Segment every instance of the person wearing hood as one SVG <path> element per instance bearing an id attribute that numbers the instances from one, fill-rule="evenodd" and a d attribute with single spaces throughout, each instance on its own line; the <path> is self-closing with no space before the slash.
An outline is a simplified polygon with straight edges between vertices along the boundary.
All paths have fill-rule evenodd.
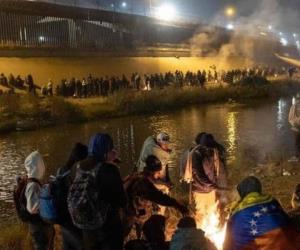
<path id="1" fill-rule="evenodd" d="M 295 162 L 299 161 L 300 153 L 300 93 L 298 93 L 296 97 L 295 101 L 292 105 L 289 112 L 288 120 L 291 126 L 291 130 L 294 132 L 295 148 L 295 155 L 288 160 L 291 162 Z"/>
<path id="2" fill-rule="evenodd" d="M 203 231 L 201 229 L 197 229 L 196 225 L 196 221 L 191 217 L 183 217 L 179 222 L 177 226 L 177 229 L 172 237 L 172 239 L 170 243 L 170 250 L 183 250 L 187 249 L 198 250 L 208 250 L 208 243 Z"/>
<path id="3" fill-rule="evenodd" d="M 168 195 L 170 189 L 173 185 L 170 179 L 169 172 L 168 164 L 170 159 L 170 156 L 172 151 L 169 147 L 170 142 L 170 138 L 167 133 L 161 132 L 156 137 L 152 136 L 148 137 L 143 144 L 139 159 L 137 163 L 137 168 L 138 172 L 143 172 L 146 165 L 146 160 L 149 155 L 154 155 L 160 160 L 162 168 L 160 172 L 160 177 L 154 181 L 154 184 L 158 189 Z M 160 214 L 164 215 L 165 207 L 160 206 Z"/>
<path id="4" fill-rule="evenodd" d="M 125 207 L 127 200 L 119 170 L 116 164 L 119 160 L 117 156 L 117 152 L 114 147 L 113 140 L 109 134 L 99 133 L 91 137 L 88 147 L 88 158 L 78 163 L 78 168 L 79 168 L 85 171 L 89 171 L 93 169 L 101 163 L 100 167 L 97 171 L 96 176 L 96 182 L 99 196 L 102 200 L 98 202 L 104 201 L 109 207 L 103 227 L 93 230 L 83 230 L 83 236 L 85 249 L 90 250 L 100 249 L 115 250 L 123 250 L 123 229 L 119 212 L 121 208 Z"/>
<path id="5" fill-rule="evenodd" d="M 233 203 L 230 207 L 230 216 L 227 225 L 225 240 L 224 250 L 257 249 L 273 249 L 298 250 L 299 246 L 300 234 L 296 231 L 291 222 L 289 217 L 285 212 L 277 200 L 270 196 L 262 193 L 262 185 L 259 179 L 253 176 L 249 176 L 240 182 L 237 187 L 240 198 L 238 201 Z"/>
<path id="6" fill-rule="evenodd" d="M 195 145 L 185 152 L 182 158 L 180 171 L 181 179 L 190 184 L 190 203 L 194 197 L 196 212 L 196 217 L 197 225 L 203 229 L 207 226 L 202 223 L 207 223 L 204 219 L 212 213 L 218 213 L 222 224 L 225 222 L 225 216 L 224 209 L 227 202 L 226 195 L 227 184 L 226 180 L 225 157 L 225 150 L 220 144 L 215 141 L 214 137 L 210 134 L 203 132 L 197 135 L 195 139 Z M 215 207 L 217 203 L 219 207 Z"/>
<path id="7" fill-rule="evenodd" d="M 34 151 L 26 158 L 24 163 L 27 174 L 28 180 L 25 191 L 26 205 L 27 210 L 32 216 L 32 222 L 28 222 L 29 228 L 33 243 L 33 249 L 38 250 L 48 250 L 53 249 L 54 230 L 53 226 L 42 221 L 42 220 L 39 216 L 39 197 L 41 189 L 41 183 L 43 179 L 45 172 L 45 167 L 44 162 L 42 156 L 38 151 Z"/>

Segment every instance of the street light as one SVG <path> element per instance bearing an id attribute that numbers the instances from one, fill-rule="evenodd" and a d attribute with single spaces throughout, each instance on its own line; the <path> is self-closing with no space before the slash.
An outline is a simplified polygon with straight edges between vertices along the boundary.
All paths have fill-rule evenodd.
<path id="1" fill-rule="evenodd" d="M 236 14 L 236 8 L 232 6 L 230 6 L 226 8 L 225 11 L 225 15 L 230 18 L 235 16 Z"/>
<path id="2" fill-rule="evenodd" d="M 171 4 L 168 4 L 166 3 L 157 8 L 155 12 L 155 16 L 160 19 L 163 20 L 167 21 L 171 21 L 175 19 L 177 14 L 176 8 Z"/>
<path id="3" fill-rule="evenodd" d="M 126 2 L 122 2 L 121 6 L 124 8 L 128 7 L 127 6 L 127 3 Z"/>

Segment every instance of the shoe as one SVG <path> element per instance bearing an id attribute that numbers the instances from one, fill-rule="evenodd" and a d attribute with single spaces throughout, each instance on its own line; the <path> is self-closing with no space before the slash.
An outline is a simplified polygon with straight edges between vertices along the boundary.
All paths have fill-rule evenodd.
<path id="1" fill-rule="evenodd" d="M 299 160 L 299 158 L 295 156 L 291 157 L 288 161 L 289 162 L 298 162 Z"/>

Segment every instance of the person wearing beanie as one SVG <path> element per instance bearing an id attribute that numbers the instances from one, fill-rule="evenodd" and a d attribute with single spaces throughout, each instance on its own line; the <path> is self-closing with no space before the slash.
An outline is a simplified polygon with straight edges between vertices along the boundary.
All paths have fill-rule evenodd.
<path id="1" fill-rule="evenodd" d="M 253 176 L 249 176 L 240 182 L 237 187 L 237 190 L 240 196 L 240 200 L 234 202 L 231 206 L 230 216 L 227 225 L 225 240 L 224 250 L 241 249 L 279 249 L 294 250 L 299 249 L 299 245 L 300 235 L 293 226 L 288 215 L 285 212 L 277 200 L 270 196 L 262 193 L 262 186 L 260 180 Z"/>
<path id="2" fill-rule="evenodd" d="M 106 215 L 104 226 L 98 229 L 88 230 L 83 230 L 84 249 L 101 249 L 105 247 L 116 250 L 123 250 L 123 229 L 120 216 L 120 209 L 125 207 L 127 200 L 119 170 L 119 169 L 115 162 L 119 162 L 117 151 L 115 150 L 113 140 L 109 134 L 103 133 L 99 133 L 91 136 L 88 146 L 88 155 L 87 159 L 80 161 L 77 165 L 77 172 L 74 182 L 80 178 L 80 173 L 84 172 L 93 171 L 95 174 L 95 180 L 97 192 L 100 198 L 99 202 L 103 202 L 108 205 L 109 209 Z"/>
<path id="3" fill-rule="evenodd" d="M 38 151 L 35 151 L 30 154 L 26 158 L 24 163 L 27 174 L 27 183 L 25 191 L 26 205 L 27 210 L 31 216 L 32 220 L 28 221 L 29 231 L 32 237 L 33 245 L 33 249 L 38 250 L 49 250 L 53 249 L 54 230 L 53 226 L 42 221 L 39 215 L 39 197 L 41 189 L 41 184 L 44 177 L 45 171 L 45 165 L 42 156 Z"/>
<path id="4" fill-rule="evenodd" d="M 137 163 L 137 171 L 142 172 L 147 164 L 146 165 L 146 160 L 148 156 L 153 155 L 157 157 L 160 160 L 162 168 L 160 172 L 160 177 L 155 180 L 154 185 L 160 190 L 166 194 L 169 194 L 169 190 L 174 186 L 170 179 L 168 165 L 172 151 L 169 146 L 170 142 L 170 137 L 166 132 L 162 132 L 154 136 L 149 136 L 145 141 L 142 148 L 139 159 Z M 165 211 L 165 207 L 161 206 L 160 209 L 160 214 L 164 215 Z"/>
<path id="5" fill-rule="evenodd" d="M 208 250 L 208 241 L 205 237 L 204 233 L 201 229 L 197 229 L 195 219 L 191 217 L 183 217 L 179 222 L 177 226 L 177 229 L 172 237 L 172 239 L 170 243 L 170 250 L 183 250 L 187 249 L 200 250 Z"/>
<path id="6" fill-rule="evenodd" d="M 188 209 L 166 194 L 157 189 L 153 183 L 156 179 L 160 178 L 160 174 L 162 168 L 160 160 L 154 155 L 150 155 L 145 159 L 146 165 L 142 173 L 137 173 L 132 175 L 124 184 L 128 199 L 128 204 L 125 211 L 125 222 L 126 234 L 130 234 L 129 233 L 135 224 L 137 236 L 139 239 L 141 235 L 141 230 L 143 225 L 153 214 L 157 213 L 158 208 L 156 204 L 168 207 L 172 207 L 178 210 L 183 214 L 188 213 Z"/>

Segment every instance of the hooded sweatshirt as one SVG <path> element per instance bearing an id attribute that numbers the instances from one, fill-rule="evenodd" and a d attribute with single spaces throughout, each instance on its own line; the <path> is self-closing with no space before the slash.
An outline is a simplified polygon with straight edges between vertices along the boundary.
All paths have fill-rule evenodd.
<path id="1" fill-rule="evenodd" d="M 138 161 L 137 167 L 139 172 L 143 172 L 144 168 L 146 165 L 146 159 L 149 155 L 153 155 L 155 156 L 161 161 L 162 167 L 160 178 L 165 181 L 167 175 L 166 171 L 166 167 L 168 164 L 170 157 L 170 153 L 169 153 L 161 148 L 157 143 L 154 137 L 150 135 L 145 141 L 142 148 L 139 160 Z"/>
<path id="2" fill-rule="evenodd" d="M 45 167 L 43 159 L 41 155 L 38 151 L 33 151 L 25 160 L 25 166 L 27 173 L 28 178 L 34 178 L 38 180 L 39 181 L 41 181 L 44 175 L 45 171 Z M 25 195 L 27 202 L 27 209 L 29 213 L 34 214 L 38 214 L 39 212 L 39 196 L 41 188 L 42 187 L 38 184 L 40 183 L 33 182 L 29 182 L 26 187 Z"/>

